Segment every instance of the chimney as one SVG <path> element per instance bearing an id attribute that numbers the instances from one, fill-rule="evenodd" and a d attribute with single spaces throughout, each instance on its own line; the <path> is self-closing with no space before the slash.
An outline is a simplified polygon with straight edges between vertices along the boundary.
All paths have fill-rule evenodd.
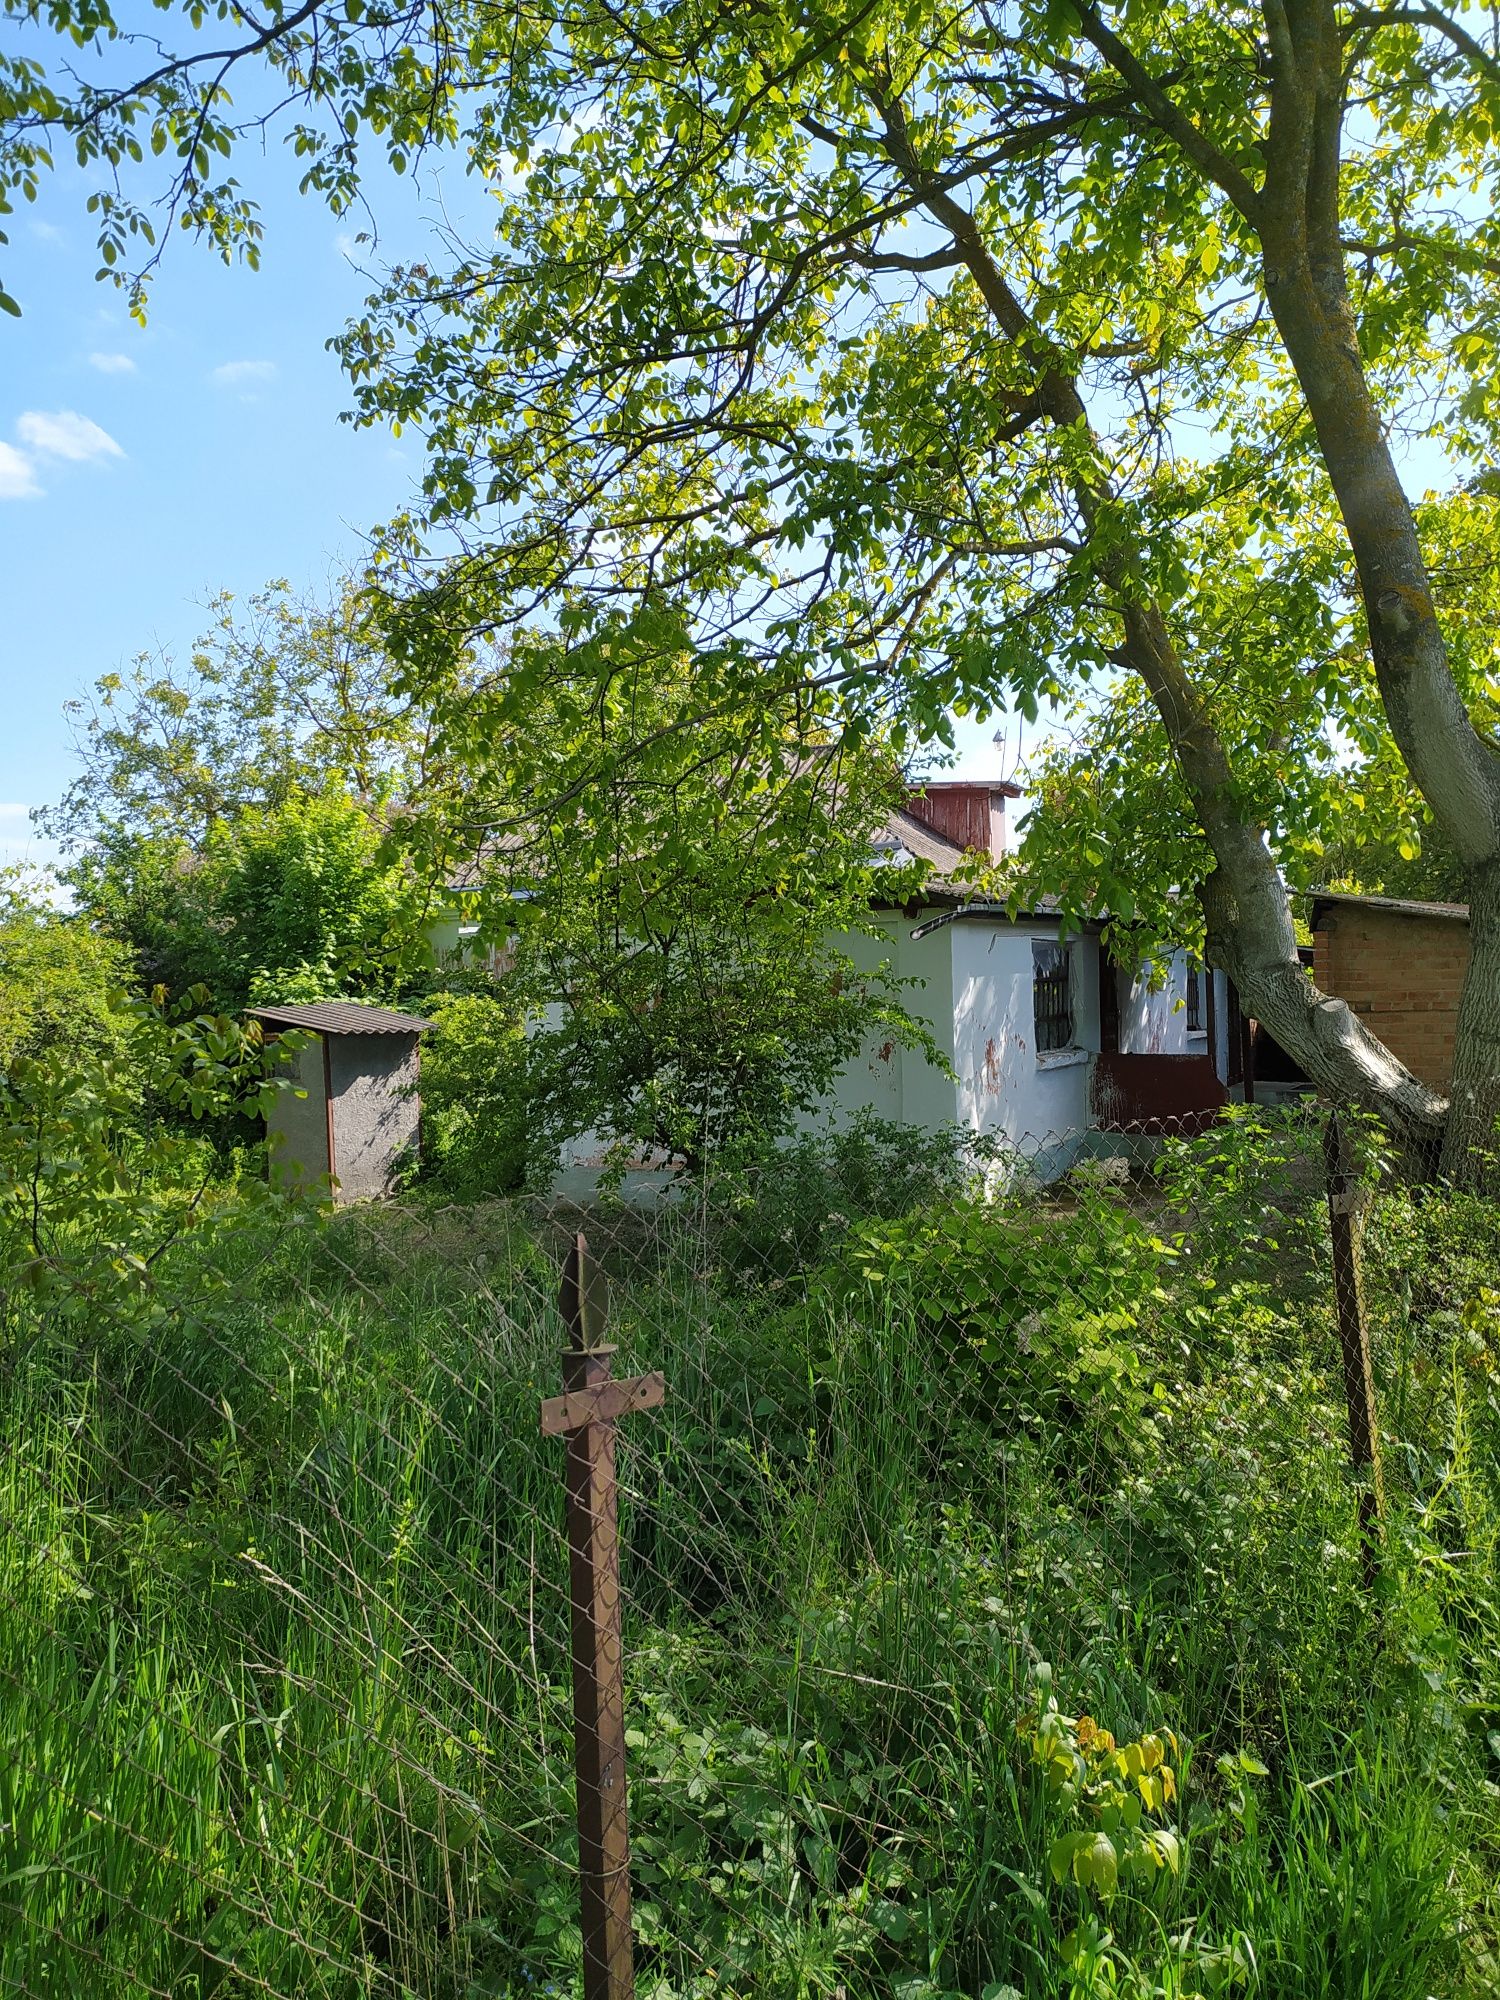
<path id="1" fill-rule="evenodd" d="M 1004 858 L 1006 843 L 1004 809 L 1006 799 L 1020 796 L 1020 787 L 1005 780 L 930 781 L 908 795 L 905 809 L 910 815 L 966 851 L 975 852 L 997 863 Z"/>

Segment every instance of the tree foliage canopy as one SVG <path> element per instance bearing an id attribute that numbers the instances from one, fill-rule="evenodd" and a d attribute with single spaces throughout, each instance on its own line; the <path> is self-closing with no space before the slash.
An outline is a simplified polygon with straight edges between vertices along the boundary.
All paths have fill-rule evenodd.
<path id="1" fill-rule="evenodd" d="M 426 876 L 473 883 L 463 899 L 480 944 L 502 952 L 513 1021 L 530 1014 L 538 1024 L 513 1064 L 534 1158 L 554 1160 L 558 1144 L 592 1130 L 616 1160 L 653 1151 L 688 1164 L 780 1136 L 823 1094 L 873 1031 L 913 1045 L 921 1039 L 888 972 L 857 968 L 851 954 L 860 933 L 878 934 L 871 894 L 898 896 L 917 884 L 916 871 L 881 867 L 871 854 L 886 809 L 899 792 L 899 771 L 882 745 L 831 743 L 810 698 L 780 716 L 780 731 L 741 699 L 718 714 L 704 713 L 702 664 L 668 620 L 642 621 L 607 641 L 613 669 L 601 688 L 550 640 L 521 637 L 488 675 L 465 675 L 455 707 L 439 699 L 437 735 L 453 792 L 430 787 L 401 826 Z M 752 758 L 747 738 L 767 746 Z"/>
<path id="2" fill-rule="evenodd" d="M 390 664 L 364 618 L 356 589 L 345 582 L 325 604 L 275 583 L 240 605 L 224 594 L 211 602 L 212 624 L 183 664 L 167 656 L 141 659 L 129 676 L 104 675 L 88 700 L 69 705 L 82 769 L 58 805 L 36 816 L 70 855 L 68 879 L 88 916 L 130 947 L 143 980 L 179 992 L 203 982 L 223 1007 L 259 1000 L 395 995 L 413 977 L 421 956 L 425 893 L 390 836 L 391 813 L 423 786 L 430 747 L 428 714 L 394 692 Z"/>
<path id="3" fill-rule="evenodd" d="M 420 425 L 432 446 L 422 510 L 387 541 L 393 641 L 415 686 L 473 631 L 559 633 L 568 675 L 608 686 L 617 655 L 686 631 L 697 662 L 694 715 L 741 711 L 763 766 L 810 688 L 846 732 L 879 727 L 896 747 L 945 736 L 951 712 L 1012 700 L 1027 714 L 1121 675 L 1151 748 L 1124 814 L 1094 813 L 1062 886 L 1166 924 L 1171 882 L 1202 877 L 1209 949 L 1314 1077 L 1376 1106 L 1419 1149 L 1443 1127 L 1444 1104 L 1302 976 L 1275 844 L 1314 854 L 1342 807 L 1329 777 L 1344 736 L 1433 817 L 1471 886 L 1473 967 L 1459 1026 L 1451 1166 L 1500 1110 L 1500 759 L 1490 739 L 1497 662 L 1482 620 L 1470 646 L 1442 575 L 1443 531 L 1418 518 L 1397 465 L 1404 439 L 1434 438 L 1456 467 L 1480 473 L 1493 456 L 1500 231 L 1493 203 L 1500 68 L 1495 23 L 1463 8 L 1282 0 L 1217 8 L 1088 0 L 740 9 L 711 0 L 436 11 L 394 52 L 391 14 L 329 13 L 310 0 L 237 44 L 275 67 L 323 136 L 297 126 L 316 184 L 345 200 L 365 132 L 454 135 L 495 201 L 495 231 L 468 251 L 401 270 L 339 342 L 364 421 Z M 32 78 L 10 157 L 49 121 L 107 154 L 127 110 L 76 94 L 55 113 Z M 176 144 L 202 58 L 184 53 L 131 99 L 134 117 Z M 1467 497 L 1485 539 L 1491 498 L 1482 477 Z M 212 162 L 189 149 L 190 213 Z M 220 98 L 195 112 L 229 146 Z M 196 219 L 222 242 L 236 225 L 200 207 Z"/>
<path id="4" fill-rule="evenodd" d="M 209 622 L 183 661 L 166 652 L 138 656 L 127 674 L 108 673 L 66 705 L 80 770 L 59 803 L 35 814 L 42 831 L 69 851 L 109 849 L 111 842 L 146 835 L 198 847 L 224 822 L 245 809 L 274 809 L 295 795 L 342 790 L 372 816 L 421 784 L 428 750 L 423 716 L 393 691 L 390 664 L 364 614 L 356 583 L 345 577 L 325 597 L 297 596 L 285 582 L 273 582 L 241 602 L 225 591 L 207 602 Z"/>
<path id="5" fill-rule="evenodd" d="M 14 868 L 0 872 L 0 1067 L 56 1049 L 84 1058 L 119 1052 L 125 1038 L 124 1023 L 114 1004 L 133 974 L 129 949 L 92 924 L 56 906 L 50 882 Z"/>

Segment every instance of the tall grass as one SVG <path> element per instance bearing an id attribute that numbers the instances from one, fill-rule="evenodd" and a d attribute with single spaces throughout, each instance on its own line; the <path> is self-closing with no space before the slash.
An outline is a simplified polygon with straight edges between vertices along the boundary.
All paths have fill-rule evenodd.
<path id="1" fill-rule="evenodd" d="M 859 1218 L 807 1228 L 815 1272 L 724 1270 L 702 1215 L 622 1226 L 609 1249 L 620 1369 L 664 1367 L 669 1401 L 620 1436 L 640 1993 L 870 2000 L 1235 1993 L 1406 1999 L 1494 1990 L 1495 1591 L 1447 1532 L 1493 1557 L 1498 1435 L 1474 1369 L 1425 1392 L 1423 1463 L 1397 1490 L 1383 1601 L 1361 1595 L 1329 1320 L 1315 1289 L 1278 1284 L 1274 1257 L 1227 1239 L 1144 1280 L 1128 1327 L 1087 1316 L 1055 1255 L 968 1308 L 935 1310 L 925 1281 L 851 1282 Z M 0 1384 L 0 1984 L 26 1994 L 415 1996 L 456 2000 L 578 1991 L 561 1462 L 536 1413 L 557 1382 L 556 1233 L 515 1209 L 386 1212 L 293 1230 L 258 1222 L 231 1241 L 221 1286 L 198 1288 L 187 1252 L 162 1276 L 154 1318 L 97 1326 L 87 1347 L 32 1346 Z M 1068 1815 L 1017 1749 L 1042 1661 L 1069 1705 L 1126 1739 L 1165 1726 L 1182 1738 L 1182 1872 L 1158 1892 L 1099 1897 L 1051 1878 L 1047 1856 Z M 1085 1273 L 1091 1208 L 1120 1196 L 1086 1191 L 1067 1203 L 1030 1197 L 1019 1242 L 1065 1240 Z M 1377 1271 L 1383 1366 L 1397 1335 L 1451 1361 L 1452 1329 L 1401 1325 Z"/>

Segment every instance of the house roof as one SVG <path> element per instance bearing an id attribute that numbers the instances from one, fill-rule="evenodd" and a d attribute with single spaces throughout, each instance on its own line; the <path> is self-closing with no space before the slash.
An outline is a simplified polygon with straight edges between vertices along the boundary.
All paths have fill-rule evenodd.
<path id="1" fill-rule="evenodd" d="M 386 1008 L 354 1002 L 329 1002 L 285 1007 L 255 1006 L 246 1011 L 253 1017 L 276 1025 L 310 1030 L 331 1035 L 373 1035 L 422 1034 L 433 1024 L 421 1017 Z"/>
<path id="2" fill-rule="evenodd" d="M 876 852 L 903 850 L 914 858 L 931 864 L 938 878 L 949 878 L 965 860 L 965 852 L 960 846 L 899 807 L 890 811 L 876 835 Z"/>
<path id="3" fill-rule="evenodd" d="M 960 892 L 953 888 L 940 888 L 935 895 L 928 884 L 923 890 L 923 900 L 946 905 L 941 913 L 917 925 L 909 935 L 918 939 L 957 921 L 976 920 L 1015 926 L 1039 921 L 1062 922 L 1065 916 L 1060 900 L 1053 895 L 1044 895 L 1031 901 L 1027 906 L 1012 910 L 1008 904 L 984 899 L 962 900 Z M 1103 920 L 1096 915 L 1076 920 L 1077 928 L 1084 934 L 1098 933 Z"/>
<path id="4" fill-rule="evenodd" d="M 1023 796 L 1023 788 L 1013 781 L 1004 779 L 925 779 L 915 788 L 922 793 L 934 793 L 947 791 L 966 792 L 985 790 L 1002 794 L 1008 798 L 1019 798 Z"/>
<path id="5" fill-rule="evenodd" d="M 1321 890 L 1310 892 L 1311 928 L 1317 929 L 1330 908 L 1343 907 L 1360 908 L 1384 914 L 1468 923 L 1470 914 L 1468 904 L 1439 903 L 1352 892 Z"/>
<path id="6" fill-rule="evenodd" d="M 924 887 L 924 896 L 966 896 L 971 892 L 953 878 L 973 860 L 970 851 L 912 811 L 895 806 L 885 814 L 873 837 L 875 855 L 888 856 L 899 850 L 930 865 L 935 872 Z M 494 864 L 508 854 L 522 853 L 529 844 L 525 834 L 513 830 L 485 836 L 475 856 L 455 864 L 444 883 L 449 892 L 460 893 L 482 888 Z M 928 780 L 913 786 L 910 796 L 918 799 L 934 794 L 991 793 L 1010 799 L 1022 797 L 1022 788 L 1008 779 L 981 780 Z"/>

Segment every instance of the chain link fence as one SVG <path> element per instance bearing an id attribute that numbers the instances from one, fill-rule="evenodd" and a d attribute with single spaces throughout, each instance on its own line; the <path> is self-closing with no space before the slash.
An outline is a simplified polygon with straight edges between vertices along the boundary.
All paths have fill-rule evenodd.
<path id="1" fill-rule="evenodd" d="M 1404 1193 L 1364 1148 L 1363 1284 L 1388 1488 L 1377 1569 L 1367 1577 L 1333 1282 L 1320 1116 L 1237 1113 L 1198 1133 L 1048 1134 L 982 1155 L 872 1124 L 648 1201 L 400 1203 L 337 1212 L 265 1203 L 173 1245 L 142 1283 L 78 1300 L 7 1289 L 0 1399 L 0 1986 L 28 1996 L 440 2000 L 629 1992 L 625 1963 L 586 1973 L 579 1860 L 619 1922 L 623 1819 L 610 1742 L 574 1740 L 575 1667 L 584 1648 L 606 1705 L 617 1627 L 626 1689 L 617 1723 L 628 1766 L 634 1991 L 642 1995 L 907 2000 L 1083 1994 L 1482 1992 L 1494 1932 L 1485 1730 L 1500 1725 L 1500 1675 L 1487 1657 L 1500 1533 L 1494 1206 Z M 1416 1810 L 1409 1691 L 1446 1704 L 1457 1748 L 1438 1789 L 1475 1869 L 1436 1865 L 1438 1833 Z M 603 1279 L 585 1344 L 613 1346 L 607 1364 L 563 1363 L 583 1310 L 559 1308 L 559 1279 L 580 1230 Z M 626 1385 L 600 1425 L 599 1381 Z M 618 1571 L 599 1514 L 618 1510 Z"/>

